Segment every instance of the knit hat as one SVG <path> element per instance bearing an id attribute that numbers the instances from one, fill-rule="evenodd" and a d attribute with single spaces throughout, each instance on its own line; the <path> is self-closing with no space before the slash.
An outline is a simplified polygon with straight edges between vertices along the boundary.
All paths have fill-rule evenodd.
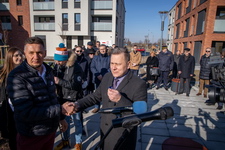
<path id="1" fill-rule="evenodd" d="M 58 48 L 57 46 L 56 49 L 56 50 L 54 54 L 54 60 L 63 61 L 67 61 L 68 59 L 68 53 L 67 49 L 63 43 L 60 43 Z"/>

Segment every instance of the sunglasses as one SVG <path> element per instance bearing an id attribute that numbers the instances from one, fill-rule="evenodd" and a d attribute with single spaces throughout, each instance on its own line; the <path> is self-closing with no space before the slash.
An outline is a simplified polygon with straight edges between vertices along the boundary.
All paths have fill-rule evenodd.
<path id="1" fill-rule="evenodd" d="M 205 51 L 208 52 L 212 52 L 210 51 Z"/>
<path id="2" fill-rule="evenodd" d="M 80 51 L 74 51 L 77 52 L 82 52 L 82 50 Z"/>

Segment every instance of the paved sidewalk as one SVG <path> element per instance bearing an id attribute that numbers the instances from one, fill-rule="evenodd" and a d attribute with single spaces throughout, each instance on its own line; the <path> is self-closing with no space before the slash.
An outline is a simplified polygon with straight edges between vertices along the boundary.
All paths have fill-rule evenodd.
<path id="1" fill-rule="evenodd" d="M 196 96 L 198 88 L 193 87 L 189 98 L 185 94 L 181 95 L 174 95 L 176 94 L 169 89 L 167 92 L 164 88 L 158 90 L 154 89 L 148 90 L 148 108 L 150 112 L 161 107 L 168 106 L 172 107 L 174 111 L 174 117 L 167 120 L 155 120 L 142 123 L 142 124 L 139 128 L 137 145 L 136 150 L 162 150 L 162 144 L 167 138 L 172 137 L 182 137 L 189 138 L 203 145 L 210 150 L 224 150 L 225 144 L 225 115 L 216 109 L 217 106 L 212 105 L 208 106 L 204 103 L 207 99 L 200 96 Z M 92 114 L 90 110 L 88 114 L 84 114 L 84 122 L 87 126 L 88 136 L 83 136 L 83 150 L 93 150 L 96 145 L 99 141 L 99 121 L 100 119 L 99 114 Z M 74 146 L 74 130 L 71 130 L 72 136 L 71 142 Z M 57 145 L 60 139 L 60 135 L 58 135 L 55 141 Z"/>

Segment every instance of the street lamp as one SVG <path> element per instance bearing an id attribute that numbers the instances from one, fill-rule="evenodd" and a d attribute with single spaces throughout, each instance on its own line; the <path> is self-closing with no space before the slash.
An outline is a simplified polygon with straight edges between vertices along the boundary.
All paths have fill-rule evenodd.
<path id="1" fill-rule="evenodd" d="M 168 13 L 168 11 L 159 11 L 159 12 L 161 19 L 161 39 L 160 46 L 160 50 L 162 50 L 163 36 L 164 26 L 164 22 Z"/>

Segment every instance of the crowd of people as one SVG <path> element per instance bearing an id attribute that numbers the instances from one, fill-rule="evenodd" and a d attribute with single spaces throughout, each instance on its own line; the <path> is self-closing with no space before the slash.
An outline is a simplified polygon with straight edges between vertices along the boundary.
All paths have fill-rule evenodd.
<path id="1" fill-rule="evenodd" d="M 37 37 L 30 37 L 25 42 L 24 51 L 12 46 L 6 53 L 4 65 L 0 68 L 1 116 L 1 136 L 9 140 L 9 145 L 11 150 L 26 150 L 31 149 L 44 150 L 52 150 L 57 129 L 59 128 L 62 135 L 62 141 L 53 149 L 58 150 L 71 145 L 70 123 L 73 122 L 75 130 L 75 150 L 82 150 L 83 118 L 82 112 L 88 107 L 95 106 L 91 113 L 97 113 L 100 108 L 114 108 L 118 107 L 129 106 L 136 101 L 147 101 L 147 83 L 150 89 L 155 87 L 157 90 L 163 86 L 167 91 L 169 88 L 169 77 L 176 78 L 180 78 L 180 85 L 178 94 L 186 93 L 188 97 L 190 93 L 190 82 L 194 75 L 195 65 L 195 59 L 189 48 L 184 48 L 183 54 L 178 50 L 173 54 L 165 45 L 159 53 L 152 51 L 146 61 L 147 69 L 147 75 L 146 82 L 139 77 L 139 69 L 141 64 L 142 56 L 138 50 L 138 46 L 134 45 L 131 52 L 124 48 L 120 48 L 114 44 L 110 47 L 102 44 L 98 41 L 95 44 L 91 41 L 87 43 L 87 47 L 75 45 L 74 49 L 68 50 L 64 44 L 60 43 L 56 48 L 54 55 L 54 66 L 47 65 L 44 61 L 46 54 L 45 46 L 42 40 Z M 137 127 L 131 128 L 129 136 L 121 143 L 119 139 L 124 135 L 125 129 L 121 127 L 115 129 L 105 138 L 105 142 L 101 146 L 102 149 L 111 150 L 115 145 L 118 150 L 135 150 L 137 132 Z M 211 48 L 207 48 L 205 54 L 201 57 L 200 64 L 200 84 L 197 96 L 201 96 L 204 89 L 203 97 L 207 97 L 208 90 L 204 86 L 210 83 L 210 69 L 207 65 L 210 58 Z M 112 124 L 112 120 L 118 116 L 111 114 L 101 114 L 100 125 L 101 138 L 105 135 Z M 131 114 L 131 112 L 122 112 L 121 117 Z M 222 109 L 220 104 L 217 109 Z"/>

